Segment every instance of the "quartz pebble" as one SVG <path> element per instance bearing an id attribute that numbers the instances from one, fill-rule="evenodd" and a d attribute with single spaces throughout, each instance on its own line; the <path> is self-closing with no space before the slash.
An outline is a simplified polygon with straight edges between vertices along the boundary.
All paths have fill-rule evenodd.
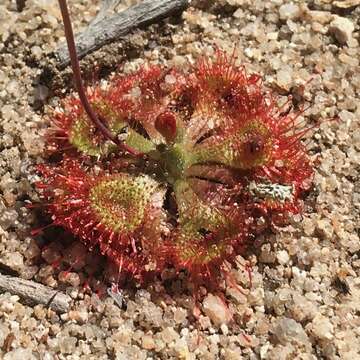
<path id="1" fill-rule="evenodd" d="M 360 5 L 360 0 L 338 0 L 333 2 L 333 5 L 339 8 L 346 9 L 354 7 Z"/>
<path id="2" fill-rule="evenodd" d="M 279 86 L 285 88 L 285 89 L 289 89 L 292 82 L 292 69 L 288 66 L 284 66 L 286 67 L 282 67 L 277 73 L 277 82 Z"/>
<path id="3" fill-rule="evenodd" d="M 179 338 L 179 334 L 171 327 L 167 327 L 169 328 L 164 329 L 161 334 L 162 340 L 166 343 L 171 343 L 171 342 L 176 340 Z"/>
<path id="4" fill-rule="evenodd" d="M 147 350 L 152 350 L 156 347 L 153 337 L 150 335 L 144 335 L 142 339 L 142 347 Z"/>
<path id="5" fill-rule="evenodd" d="M 333 34 L 340 44 L 345 44 L 349 42 L 352 37 L 352 34 L 354 30 L 354 25 L 352 21 L 346 18 L 338 16 L 336 16 L 332 22 L 330 24 L 329 28 L 329 32 Z"/>
<path id="6" fill-rule="evenodd" d="M 83 309 L 79 311 L 70 311 L 69 314 L 69 318 L 76 321 L 77 323 L 84 324 L 88 321 L 88 312 L 84 309 Z"/>
<path id="7" fill-rule="evenodd" d="M 274 329 L 274 334 L 277 338 L 279 342 L 285 345 L 290 342 L 293 342 L 301 344 L 308 345 L 309 341 L 308 337 L 301 325 L 294 320 L 288 318 L 284 318 L 279 321 Z"/>
<path id="8" fill-rule="evenodd" d="M 175 343 L 173 347 L 176 354 L 176 358 L 180 360 L 189 360 L 191 359 L 189 349 L 187 343 L 184 339 L 178 339 Z"/>
<path id="9" fill-rule="evenodd" d="M 312 332 L 315 336 L 317 338 L 321 340 L 332 340 L 334 336 L 333 334 L 334 330 L 333 326 L 329 319 L 320 314 L 319 314 L 317 315 L 316 315 L 312 322 L 311 327 Z"/>
<path id="10" fill-rule="evenodd" d="M 182 323 L 186 320 L 187 314 L 186 310 L 179 308 L 174 311 L 174 319 L 176 323 Z"/>
<path id="11" fill-rule="evenodd" d="M 243 360 L 243 358 L 241 354 L 241 349 L 239 348 L 237 349 L 226 349 L 224 353 L 224 358 L 228 360 Z"/>
<path id="12" fill-rule="evenodd" d="M 70 336 L 64 336 L 59 338 L 59 348 L 61 353 L 64 354 L 73 354 L 77 341 L 78 340 L 74 337 Z"/>
<path id="13" fill-rule="evenodd" d="M 31 349 L 19 348 L 17 349 L 15 349 L 7 353 L 3 358 L 3 360 L 36 360 L 36 356 L 33 353 Z"/>
<path id="14" fill-rule="evenodd" d="M 285 265 L 289 263 L 290 258 L 288 252 L 285 250 L 280 250 L 282 251 L 278 251 L 276 256 L 278 261 L 281 265 Z"/>
<path id="15" fill-rule="evenodd" d="M 203 303 L 204 313 L 208 316 L 215 325 L 219 325 L 224 324 L 229 322 L 231 318 L 231 314 L 225 302 L 217 296 L 215 296 L 211 294 L 210 294 L 204 299 Z"/>
<path id="16" fill-rule="evenodd" d="M 331 12 L 326 11 L 322 11 L 312 10 L 313 11 L 308 11 L 307 14 L 310 18 L 311 20 L 320 24 L 324 25 L 328 23 L 332 20 L 333 16 L 332 16 Z"/>
<path id="17" fill-rule="evenodd" d="M 289 20 L 287 19 L 293 20 L 299 17 L 301 12 L 300 13 L 300 9 L 298 5 L 293 3 L 287 3 L 289 4 L 284 4 L 280 6 L 279 10 L 280 18 L 283 20 Z"/>

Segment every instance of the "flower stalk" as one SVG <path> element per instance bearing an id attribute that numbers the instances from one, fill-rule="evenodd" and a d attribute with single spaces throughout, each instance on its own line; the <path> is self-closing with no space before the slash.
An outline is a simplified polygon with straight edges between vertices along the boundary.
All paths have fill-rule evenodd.
<path id="1" fill-rule="evenodd" d="M 81 102 L 89 118 L 98 130 L 102 133 L 104 137 L 117 145 L 122 149 L 134 155 L 139 155 L 139 152 L 123 143 L 117 136 L 112 133 L 92 108 L 88 100 L 82 79 L 80 67 L 75 44 L 73 31 L 68 8 L 66 0 L 58 0 L 61 11 L 64 27 L 65 35 L 67 43 L 76 88 Z"/>

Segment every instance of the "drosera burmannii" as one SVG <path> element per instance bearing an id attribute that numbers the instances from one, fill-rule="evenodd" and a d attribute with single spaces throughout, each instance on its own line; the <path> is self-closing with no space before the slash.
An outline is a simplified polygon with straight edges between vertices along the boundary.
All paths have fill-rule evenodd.
<path id="1" fill-rule="evenodd" d="M 171 267 L 179 271 L 185 271 L 196 295 L 201 285 L 215 291 L 223 278 L 229 276 L 229 268 L 253 241 L 258 233 L 268 226 L 286 224 L 288 216 L 302 212 L 302 196 L 312 185 L 313 167 L 302 139 L 312 127 L 306 125 L 301 112 L 286 111 L 278 105 L 276 95 L 263 86 L 260 75 L 247 74 L 244 68 L 237 66 L 235 56 L 217 50 L 213 59 L 200 58 L 188 71 L 156 65 L 148 65 L 129 75 L 116 74 L 104 84 L 96 84 L 85 90 L 81 77 L 66 2 L 60 1 L 78 96 L 72 95 L 64 99 L 60 110 L 55 111 L 46 137 L 48 156 L 57 161 L 46 161 L 38 167 L 41 180 L 36 184 L 44 205 L 54 224 L 69 231 L 91 250 L 97 248 L 118 270 L 117 284 L 113 284 L 113 290 L 126 279 L 131 278 L 141 284 Z"/>

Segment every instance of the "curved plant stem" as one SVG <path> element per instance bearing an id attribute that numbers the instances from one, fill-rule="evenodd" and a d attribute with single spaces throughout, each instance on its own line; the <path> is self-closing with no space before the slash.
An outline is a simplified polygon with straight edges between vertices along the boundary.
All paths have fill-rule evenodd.
<path id="1" fill-rule="evenodd" d="M 118 145 L 122 149 L 134 155 L 140 155 L 140 153 L 134 149 L 128 146 L 119 140 L 104 124 L 99 117 L 92 108 L 87 98 L 81 75 L 80 67 L 76 49 L 72 27 L 67 4 L 67 0 L 58 0 L 62 15 L 66 39 L 68 47 L 76 88 L 80 99 L 83 106 L 87 114 L 92 122 L 98 130 L 102 133 L 104 137 Z"/>

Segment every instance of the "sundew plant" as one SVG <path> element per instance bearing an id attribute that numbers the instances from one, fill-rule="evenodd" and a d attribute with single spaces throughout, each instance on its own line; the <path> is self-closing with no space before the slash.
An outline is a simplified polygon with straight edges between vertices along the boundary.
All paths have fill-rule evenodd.
<path id="1" fill-rule="evenodd" d="M 38 184 L 39 191 L 54 224 L 68 230 L 91 249 L 98 247 L 103 255 L 116 265 L 122 277 L 130 277 L 142 282 L 149 277 L 160 273 L 168 267 L 186 271 L 193 284 L 217 285 L 225 271 L 225 264 L 234 263 L 236 259 L 253 240 L 259 230 L 273 223 L 282 224 L 290 214 L 302 212 L 301 195 L 310 187 L 313 171 L 312 166 L 301 139 L 308 130 L 299 119 L 301 113 L 284 112 L 277 104 L 277 98 L 262 85 L 260 76 L 247 74 L 243 68 L 235 65 L 235 58 L 218 50 L 212 59 L 202 58 L 186 71 L 154 65 L 144 66 L 132 75 L 115 75 L 105 83 L 95 84 L 85 93 L 79 76 L 76 83 L 80 96 L 70 95 L 52 115 L 51 125 L 46 138 L 49 154 L 57 153 L 57 161 L 47 162 L 39 166 L 41 180 Z M 71 49 L 71 38 L 67 32 L 74 73 L 78 76 L 76 54 Z M 66 10 L 63 5 L 62 9 L 66 19 Z"/>

